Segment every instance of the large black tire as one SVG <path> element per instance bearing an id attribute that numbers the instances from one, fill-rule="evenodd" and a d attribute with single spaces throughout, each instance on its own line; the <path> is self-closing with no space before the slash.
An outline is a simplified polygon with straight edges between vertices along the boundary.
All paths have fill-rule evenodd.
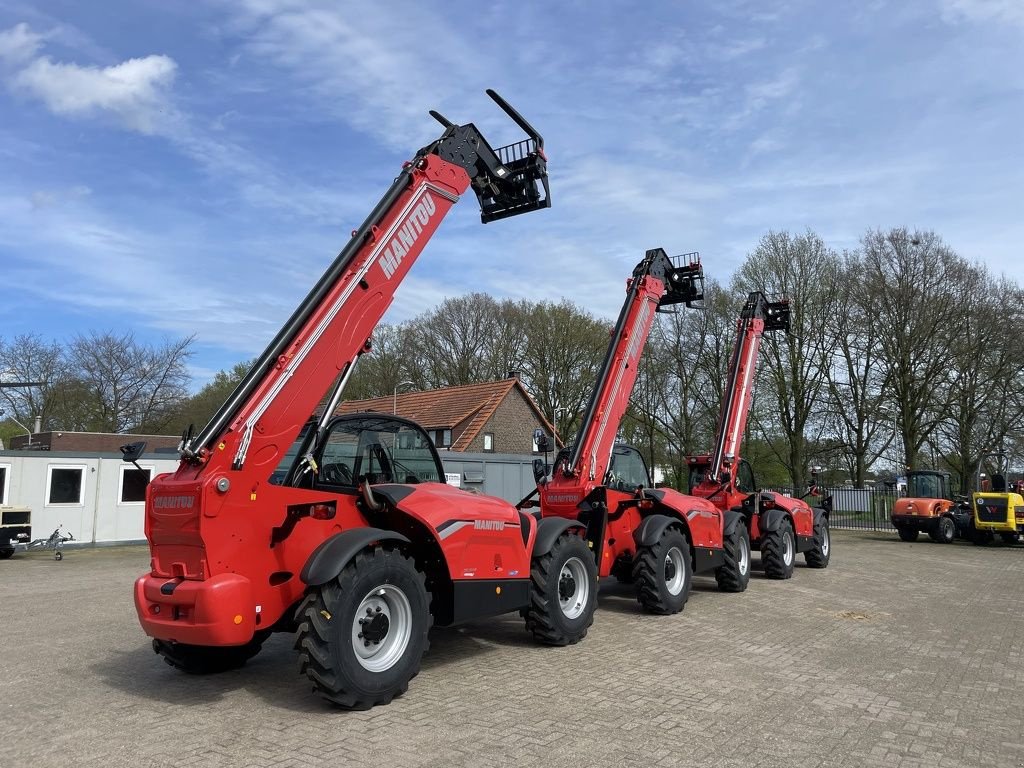
<path id="1" fill-rule="evenodd" d="M 530 603 L 524 614 L 527 628 L 538 642 L 554 646 L 564 646 L 577 643 L 585 637 L 592 622 L 597 605 L 598 575 L 593 553 L 585 541 L 578 535 L 566 531 L 556 540 L 548 552 L 533 558 L 531 565 Z"/>
<path id="2" fill-rule="evenodd" d="M 15 547 L 5 547 L 0 549 L 0 560 L 5 559 L 9 559 L 14 555 L 15 551 Z"/>
<path id="3" fill-rule="evenodd" d="M 818 569 L 826 568 L 829 564 L 831 551 L 831 541 L 828 517 L 823 516 L 813 525 L 813 543 L 811 548 L 804 552 L 805 560 L 808 567 Z"/>
<path id="4" fill-rule="evenodd" d="M 259 652 L 264 641 L 270 633 L 258 632 L 249 643 L 239 646 L 201 646 L 154 639 L 152 645 L 155 652 L 162 657 L 167 664 L 185 673 L 197 675 L 215 674 L 237 669 L 245 665 L 247 661 Z"/>
<path id="5" fill-rule="evenodd" d="M 791 578 L 794 570 L 796 549 L 793 528 L 788 518 L 784 518 L 775 530 L 763 533 L 761 543 L 761 561 L 767 578 L 780 580 Z"/>
<path id="6" fill-rule="evenodd" d="M 919 529 L 905 526 L 898 526 L 897 531 L 900 539 L 905 542 L 913 542 L 917 540 L 919 535 Z"/>
<path id="7" fill-rule="evenodd" d="M 720 591 L 737 593 L 745 591 L 748 585 L 750 576 L 751 551 L 749 533 L 741 520 L 735 527 L 729 536 L 725 537 L 723 544 L 724 564 L 715 570 L 715 576 Z"/>
<path id="8" fill-rule="evenodd" d="M 1012 545 L 1018 543 L 1018 534 L 1015 532 L 1001 532 L 1000 537 L 1001 541 L 1005 544 Z"/>
<path id="9" fill-rule="evenodd" d="M 638 548 L 633 567 L 633 576 L 636 584 L 638 601 L 644 610 L 654 614 L 669 615 L 682 611 L 689 596 L 692 580 L 692 569 L 690 544 L 685 534 L 678 525 L 669 525 L 653 545 Z"/>
<path id="10" fill-rule="evenodd" d="M 348 709 L 366 709 L 379 704 L 386 704 L 407 690 L 409 682 L 419 671 L 422 657 L 428 647 L 428 632 L 432 622 L 424 575 L 418 571 L 413 561 L 399 552 L 378 547 L 358 554 L 335 579 L 317 587 L 311 587 L 297 610 L 298 627 L 295 646 L 299 653 L 299 671 L 313 683 L 313 690 L 332 703 Z"/>
<path id="11" fill-rule="evenodd" d="M 934 540 L 938 543 L 948 544 L 953 542 L 956 537 L 956 526 L 955 522 L 951 516 L 945 515 L 940 517 L 934 531 Z"/>

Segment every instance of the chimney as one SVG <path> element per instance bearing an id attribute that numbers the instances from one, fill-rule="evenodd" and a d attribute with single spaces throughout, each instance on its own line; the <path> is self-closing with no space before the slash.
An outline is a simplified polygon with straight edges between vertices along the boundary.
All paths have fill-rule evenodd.
<path id="1" fill-rule="evenodd" d="M 507 379 L 513 379 L 520 380 L 520 371 L 516 369 L 509 369 L 506 376 Z"/>
<path id="2" fill-rule="evenodd" d="M 42 420 L 40 415 L 36 415 L 34 423 L 34 433 L 38 434 L 41 433 Z"/>

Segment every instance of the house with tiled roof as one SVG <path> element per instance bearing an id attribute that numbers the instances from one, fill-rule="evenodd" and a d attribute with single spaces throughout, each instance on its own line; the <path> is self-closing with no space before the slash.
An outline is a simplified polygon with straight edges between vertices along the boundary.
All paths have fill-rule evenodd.
<path id="1" fill-rule="evenodd" d="M 461 452 L 491 452 L 515 454 L 535 453 L 533 438 L 534 429 L 541 428 L 549 436 L 553 428 L 517 377 L 503 380 L 423 391 L 402 393 L 373 399 L 347 401 L 338 406 L 337 413 L 344 414 L 366 411 L 394 413 L 417 422 L 426 430 L 438 448 Z"/>

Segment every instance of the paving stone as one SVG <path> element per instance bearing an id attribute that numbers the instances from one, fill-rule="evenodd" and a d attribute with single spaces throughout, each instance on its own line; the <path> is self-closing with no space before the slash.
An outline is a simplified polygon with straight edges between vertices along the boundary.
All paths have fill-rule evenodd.
<path id="1" fill-rule="evenodd" d="M 36 552 L 0 562 L 0 740 L 3 766 L 217 766 L 393 766 L 412 767 L 579 766 L 821 767 L 864 766 L 1024 766 L 1020 712 L 1024 711 L 1024 549 L 913 543 L 867 533 L 835 532 L 832 565 L 822 572 L 799 567 L 791 581 L 769 581 L 756 571 L 745 594 L 720 594 L 711 579 L 699 578 L 685 612 L 668 618 L 642 614 L 628 586 L 603 583 L 596 622 L 584 643 L 561 650 L 536 646 L 515 616 L 434 631 L 422 671 L 403 698 L 366 712 L 338 712 L 314 695 L 298 672 L 290 637 L 274 637 L 244 669 L 212 677 L 189 677 L 169 668 L 153 653 L 134 616 L 132 580 L 148 566 L 148 552 L 137 547 L 69 551 L 60 564 Z"/>

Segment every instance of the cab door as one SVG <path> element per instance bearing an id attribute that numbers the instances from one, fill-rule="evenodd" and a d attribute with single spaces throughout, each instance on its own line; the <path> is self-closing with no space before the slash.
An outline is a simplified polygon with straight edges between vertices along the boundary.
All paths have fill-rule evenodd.
<path id="1" fill-rule="evenodd" d="M 637 505 L 637 489 L 650 487 L 652 483 L 648 470 L 642 456 L 635 448 L 625 445 L 615 445 L 605 483 L 605 502 L 607 507 L 608 523 L 603 537 L 604 541 L 598 565 L 600 575 L 605 576 L 609 574 L 614 563 L 621 558 L 631 560 L 634 553 L 633 531 L 640 525 L 640 515 Z"/>

